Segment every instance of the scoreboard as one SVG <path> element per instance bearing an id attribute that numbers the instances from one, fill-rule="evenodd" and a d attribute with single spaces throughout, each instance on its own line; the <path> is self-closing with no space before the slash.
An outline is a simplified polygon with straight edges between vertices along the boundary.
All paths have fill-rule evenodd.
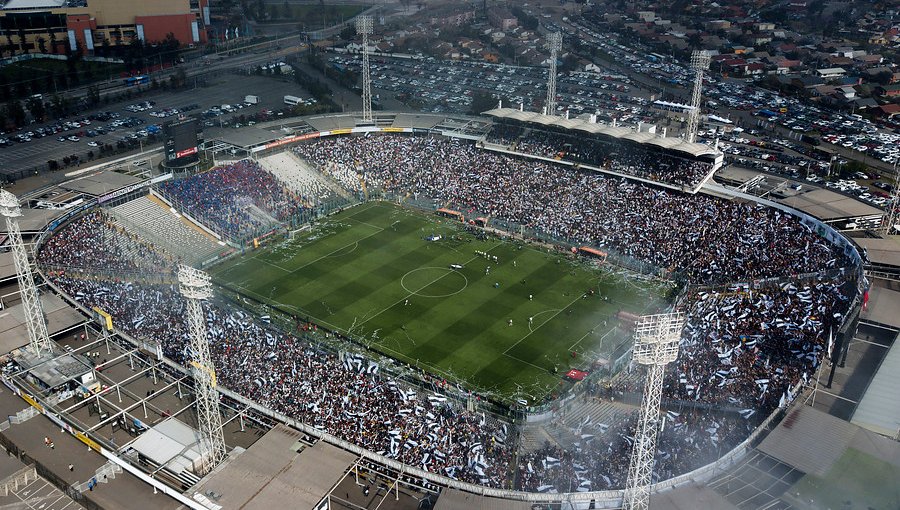
<path id="1" fill-rule="evenodd" d="M 202 142 L 202 133 L 199 132 L 199 124 L 196 118 L 187 118 L 171 122 L 164 125 L 165 145 L 165 153 L 167 162 L 178 164 L 186 164 L 199 160 L 199 146 Z"/>

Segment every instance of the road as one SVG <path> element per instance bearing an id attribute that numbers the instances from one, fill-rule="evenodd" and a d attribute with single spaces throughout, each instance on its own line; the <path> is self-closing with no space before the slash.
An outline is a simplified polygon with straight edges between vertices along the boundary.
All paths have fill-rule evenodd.
<path id="1" fill-rule="evenodd" d="M 81 112 L 77 119 L 84 118 L 94 113 L 107 111 L 119 113 L 122 118 L 134 117 L 145 121 L 142 126 L 131 128 L 121 128 L 114 132 L 92 138 L 83 137 L 77 142 L 57 140 L 64 133 L 33 139 L 29 142 L 19 143 L 0 149 L 0 172 L 14 176 L 23 170 L 39 167 L 45 169 L 48 160 L 55 160 L 62 164 L 63 157 L 77 154 L 84 162 L 88 162 L 87 153 L 92 150 L 97 157 L 100 148 L 88 146 L 89 142 L 116 144 L 117 140 L 127 133 L 136 131 L 149 124 L 160 124 L 176 117 L 162 119 L 151 116 L 149 112 L 167 108 L 179 108 L 192 104 L 200 104 L 199 108 L 189 111 L 189 115 L 199 115 L 203 110 L 213 106 L 241 102 L 245 95 L 251 94 L 260 96 L 260 103 L 238 111 L 235 115 L 250 115 L 264 109 L 275 110 L 283 108 L 283 95 L 310 96 L 307 92 L 287 79 L 279 79 L 272 77 L 238 75 L 228 72 L 208 77 L 208 87 L 196 87 L 175 92 L 159 91 L 143 95 L 139 100 L 135 99 Z M 125 106 L 148 100 L 155 101 L 156 105 L 152 110 L 134 113 L 123 110 Z M 109 122 L 94 122 L 89 126 L 85 126 L 77 130 L 93 129 L 100 125 L 107 126 Z M 206 136 L 214 135 L 214 130 L 207 129 Z M 64 132 L 67 137 L 78 130 Z M 38 124 L 28 127 L 33 130 Z"/>

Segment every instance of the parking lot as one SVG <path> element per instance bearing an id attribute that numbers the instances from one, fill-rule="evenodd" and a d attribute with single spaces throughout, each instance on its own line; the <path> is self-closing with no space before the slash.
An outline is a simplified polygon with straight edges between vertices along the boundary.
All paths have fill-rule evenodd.
<path id="1" fill-rule="evenodd" d="M 449 62 L 429 58 L 415 59 L 377 57 L 371 61 L 373 86 L 376 92 L 419 106 L 422 111 L 454 113 L 465 113 L 469 111 L 474 90 L 498 95 L 509 101 L 503 106 L 516 107 L 522 104 L 527 111 L 537 111 L 543 107 L 546 96 L 547 68 L 492 64 L 483 62 Z M 635 89 L 627 76 L 613 73 L 575 71 L 559 75 L 557 88 L 558 110 L 556 114 L 563 115 L 566 109 L 573 115 L 597 113 L 599 121 L 610 122 L 614 120 L 621 125 L 635 125 L 639 122 L 658 122 L 666 117 L 665 113 L 653 108 L 646 92 Z M 360 69 L 361 61 L 357 56 L 331 55 L 328 63 L 338 68 Z"/>
<path id="2" fill-rule="evenodd" d="M 709 73 L 704 80 L 704 111 L 736 120 L 747 119 L 741 112 L 755 115 L 759 121 L 779 126 L 795 134 L 799 138 L 804 134 L 852 151 L 854 158 L 864 160 L 864 156 L 890 165 L 900 157 L 900 120 L 871 122 L 857 114 L 844 113 L 765 89 L 744 80 L 717 78 Z M 660 91 L 679 88 L 682 94 L 691 86 L 692 74 L 688 67 L 666 55 L 654 54 L 648 46 L 633 42 L 624 45 L 615 34 L 605 31 L 588 19 L 576 22 L 562 23 L 561 29 L 598 47 L 623 69 L 659 86 Z M 610 67 L 610 72 L 618 71 Z"/>
<path id="3" fill-rule="evenodd" d="M 207 87 L 191 88 L 174 92 L 154 91 L 132 100 L 111 104 L 83 112 L 60 121 L 34 124 L 17 132 L 4 135 L 11 142 L 0 148 L 0 167 L 14 171 L 46 165 L 49 160 L 57 160 L 61 169 L 63 157 L 76 156 L 83 162 L 89 160 L 88 153 L 93 152 L 95 158 L 100 154 L 100 146 L 107 144 L 114 146 L 120 141 L 135 140 L 144 143 L 155 128 L 147 128 L 177 118 L 177 114 L 196 115 L 215 106 L 221 110 L 222 104 L 235 105 L 242 102 L 246 95 L 259 95 L 259 103 L 240 109 L 234 109 L 230 115 L 216 116 L 205 126 L 210 129 L 233 115 L 250 115 L 266 110 L 274 111 L 285 107 L 283 99 L 284 95 L 309 96 L 302 88 L 291 82 L 267 77 L 234 75 L 228 72 L 210 80 Z M 58 125 L 63 130 L 43 136 L 30 136 L 30 141 L 15 141 L 15 135 L 37 134 L 39 129 Z M 141 104 L 152 101 L 152 108 L 130 110 L 125 107 Z M 171 110 L 169 115 L 163 118 L 151 114 L 177 108 L 178 114 Z M 88 136 L 88 131 L 94 131 L 96 136 Z"/>

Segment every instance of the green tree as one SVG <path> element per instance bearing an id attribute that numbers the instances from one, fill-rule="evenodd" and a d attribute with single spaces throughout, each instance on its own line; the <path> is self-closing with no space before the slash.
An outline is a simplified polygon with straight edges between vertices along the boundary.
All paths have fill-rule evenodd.
<path id="1" fill-rule="evenodd" d="M 348 25 L 341 31 L 339 35 L 342 40 L 349 41 L 355 38 L 356 32 L 354 26 Z"/>
<path id="2" fill-rule="evenodd" d="M 14 100 L 6 104 L 6 117 L 12 120 L 13 123 L 18 127 L 24 126 L 26 113 L 21 103 Z"/>
<path id="3" fill-rule="evenodd" d="M 482 91 L 475 91 L 472 96 L 472 101 L 468 113 L 471 115 L 478 115 L 485 111 L 495 108 L 498 104 L 498 98 L 490 93 Z"/>
<path id="4" fill-rule="evenodd" d="M 893 73 L 889 71 L 883 71 L 876 74 L 872 79 L 872 81 L 881 85 L 888 85 L 893 77 Z"/>
<path id="5" fill-rule="evenodd" d="M 26 106 L 31 115 L 34 120 L 39 122 L 43 121 L 46 113 L 45 106 L 42 99 L 34 97 L 30 97 L 26 102 Z"/>
<path id="6" fill-rule="evenodd" d="M 26 33 L 24 29 L 25 28 L 19 28 L 18 33 L 20 49 L 22 53 L 26 53 L 27 52 L 26 43 Z"/>

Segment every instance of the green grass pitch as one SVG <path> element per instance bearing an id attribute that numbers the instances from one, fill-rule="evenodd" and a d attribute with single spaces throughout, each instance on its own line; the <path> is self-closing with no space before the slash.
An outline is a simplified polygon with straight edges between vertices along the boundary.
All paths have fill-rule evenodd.
<path id="1" fill-rule="evenodd" d="M 325 327 L 348 334 L 383 353 L 502 400 L 523 399 L 537 403 L 555 391 L 568 368 L 588 368 L 595 359 L 605 357 L 628 337 L 613 317 L 620 309 L 635 313 L 655 311 L 662 303 L 663 287 L 624 272 L 510 240 L 467 232 L 460 222 L 384 203 L 366 203 L 330 217 L 295 239 L 254 251 L 213 269 L 213 281 L 289 314 L 308 318 Z M 441 235 L 441 240 L 426 240 L 431 235 Z M 479 251 L 489 253 L 489 258 L 475 254 Z"/>

